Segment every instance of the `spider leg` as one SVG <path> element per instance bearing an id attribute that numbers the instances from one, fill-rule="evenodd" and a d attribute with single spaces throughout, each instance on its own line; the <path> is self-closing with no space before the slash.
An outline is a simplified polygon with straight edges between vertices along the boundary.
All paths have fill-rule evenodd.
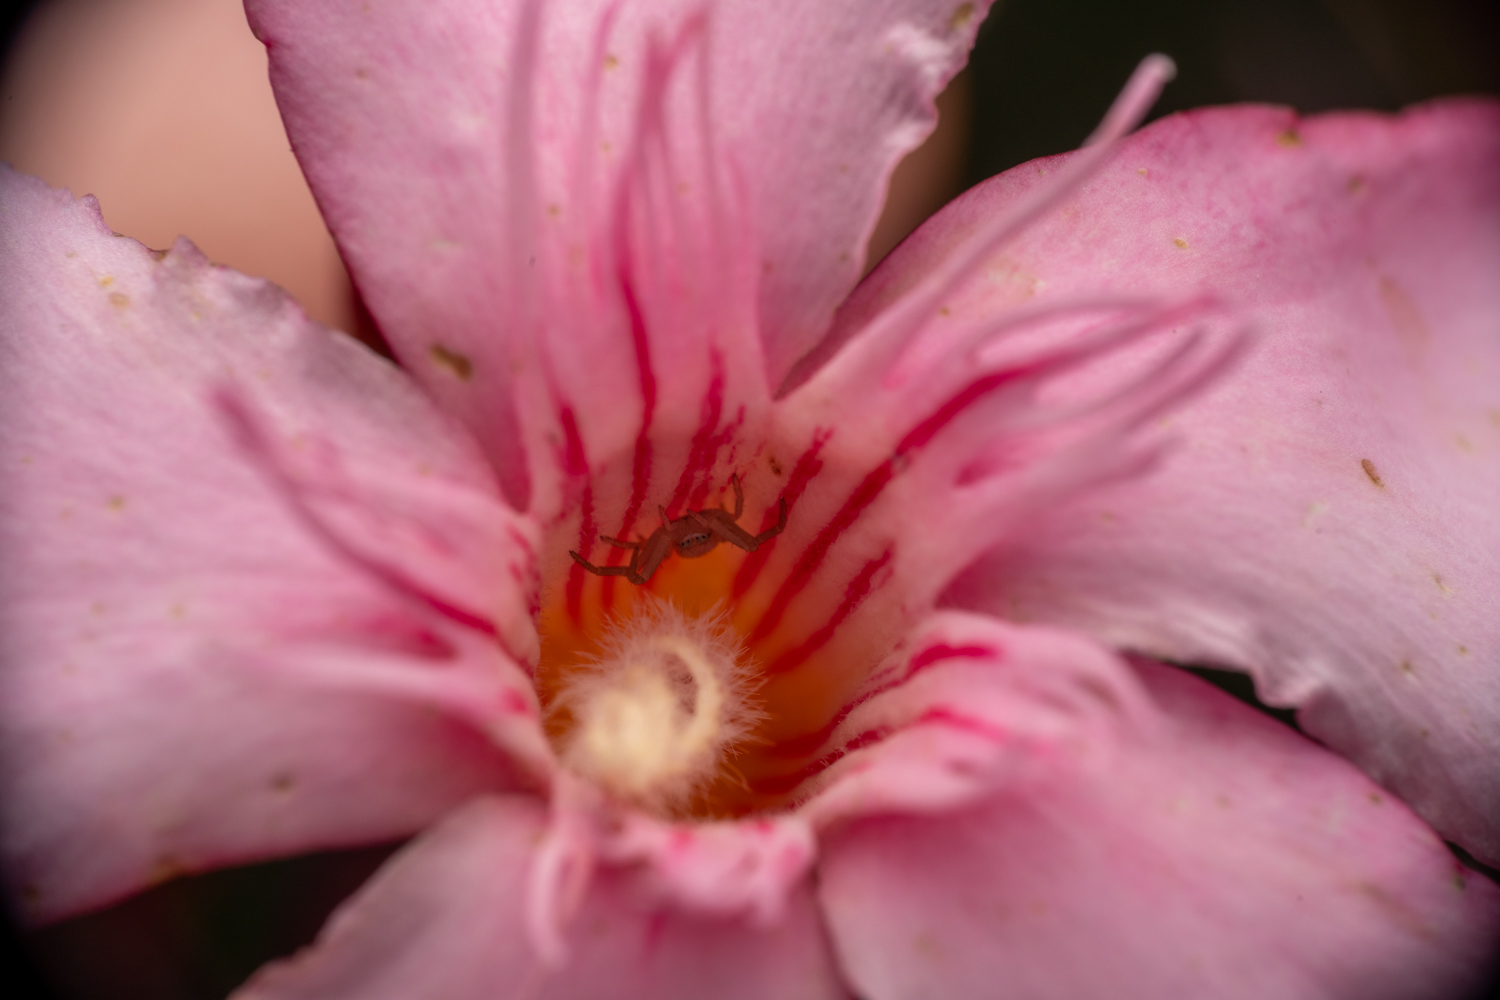
<path id="1" fill-rule="evenodd" d="M 777 524 L 754 537 L 754 541 L 757 546 L 781 533 L 786 526 L 787 508 L 785 497 L 778 498 L 778 519 Z"/>
<path id="2" fill-rule="evenodd" d="M 728 542 L 746 551 L 755 551 L 761 540 L 752 535 L 732 520 L 728 512 L 720 509 L 709 509 L 698 513 L 698 522 L 721 540 Z"/>
<path id="3" fill-rule="evenodd" d="M 663 528 L 656 531 L 632 554 L 631 565 L 637 572 L 630 579 L 639 585 L 644 584 L 654 573 L 672 549 L 673 543 L 668 531 Z"/>
<path id="4" fill-rule="evenodd" d="M 610 576 L 623 576 L 638 585 L 644 584 L 647 579 L 635 571 L 633 557 L 631 565 L 621 566 L 598 566 L 585 560 L 575 551 L 570 550 L 569 555 L 582 567 L 595 575 L 603 577 Z"/>
<path id="5" fill-rule="evenodd" d="M 742 487 L 738 473 L 732 475 L 731 482 L 735 498 L 735 503 L 733 512 L 731 515 L 732 520 L 737 521 L 741 516 L 743 512 L 744 502 L 744 496 Z"/>
<path id="6" fill-rule="evenodd" d="M 619 548 L 638 550 L 643 543 L 638 541 L 628 541 L 608 536 L 600 535 L 599 539 L 606 543 Z"/>

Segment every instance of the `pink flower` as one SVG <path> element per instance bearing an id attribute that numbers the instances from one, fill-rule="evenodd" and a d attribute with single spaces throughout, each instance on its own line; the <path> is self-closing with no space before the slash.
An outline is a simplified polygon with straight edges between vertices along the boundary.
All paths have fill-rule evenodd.
<path id="1" fill-rule="evenodd" d="M 1486 863 L 1500 862 L 1500 515 L 1500 282 L 1500 105 L 1456 100 L 1391 118 L 1239 108 L 1175 116 L 1120 142 L 1024 166 L 976 188 L 925 226 L 849 296 L 886 173 L 931 121 L 930 99 L 960 63 L 984 4 L 758 2 L 715 6 L 434 2 L 402 5 L 252 0 L 290 133 L 351 269 L 404 370 L 309 322 L 276 288 L 211 266 L 185 241 L 160 254 L 109 234 L 95 204 L 2 174 L 0 604 L 0 850 L 21 906 L 38 921 L 102 906 L 174 873 L 418 834 L 333 920 L 316 947 L 252 980 L 242 997 L 1455 996 L 1494 959 L 1500 888 L 1457 863 L 1427 823 Z M 1342 758 L 1154 658 L 1239 666 Z M 1126 130 L 1164 70 L 1149 61 L 1103 132 Z M 663 539 L 702 558 L 647 555 Z"/>

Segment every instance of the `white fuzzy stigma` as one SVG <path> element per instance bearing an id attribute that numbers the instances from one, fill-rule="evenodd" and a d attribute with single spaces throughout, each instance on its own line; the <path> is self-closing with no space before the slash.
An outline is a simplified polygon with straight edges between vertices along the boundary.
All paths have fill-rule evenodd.
<path id="1" fill-rule="evenodd" d="M 574 723 L 561 743 L 563 761 L 575 772 L 590 779 L 616 797 L 658 813 L 676 814 L 687 810 L 762 715 L 752 703 L 753 687 L 743 663 L 742 646 L 721 615 L 691 619 L 671 604 L 645 597 L 632 620 L 607 636 L 602 658 L 575 672 L 561 690 L 555 707 L 570 712 Z"/>

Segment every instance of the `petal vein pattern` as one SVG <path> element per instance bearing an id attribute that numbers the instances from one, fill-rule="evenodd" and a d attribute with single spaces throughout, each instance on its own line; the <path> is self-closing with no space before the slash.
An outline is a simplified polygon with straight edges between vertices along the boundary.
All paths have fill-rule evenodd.
<path id="1" fill-rule="evenodd" d="M 469 588 L 530 564 L 525 535 L 488 534 L 498 549 L 452 558 L 418 537 L 453 517 L 456 496 L 485 523 L 515 526 L 477 449 L 394 369 L 353 342 L 312 325 L 277 288 L 213 267 L 185 240 L 163 255 L 109 233 L 90 198 L 80 202 L 6 170 L 0 177 L 5 334 L 0 379 L 6 488 L 0 495 L 0 662 L 0 788 L 9 818 L 0 847 L 30 918 L 52 918 L 96 906 L 178 873 L 279 854 L 409 835 L 478 790 L 534 786 L 545 774 L 535 694 L 522 668 L 489 641 L 328 546 L 239 449 L 214 398 L 226 383 L 252 387 L 259 410 L 315 466 L 320 441 L 337 441 L 350 466 L 380 467 L 388 490 L 341 497 L 335 517 L 353 518 L 352 544 L 377 563 L 405 568 L 414 587 L 474 607 L 525 642 L 523 586 L 477 593 Z M 494 609 L 485 602 L 508 592 L 513 606 Z M 397 533 L 360 534 L 370 523 Z"/>
<path id="2" fill-rule="evenodd" d="M 1400 795 L 1443 833 L 1491 865 L 1500 857 L 1500 561 L 1500 342 L 1495 326 L 1500 300 L 1500 109 L 1491 101 L 1450 101 L 1389 118 L 1359 113 L 1306 119 L 1275 108 L 1205 110 L 1170 118 L 1140 133 L 1070 207 L 989 261 L 993 279 L 949 303 L 953 315 L 976 321 L 1020 294 L 1041 303 L 1086 294 L 1189 296 L 1208 289 L 1257 331 L 1253 345 L 1233 375 L 1165 419 L 1178 445 L 1156 473 L 1093 491 L 1040 517 L 956 584 L 944 600 L 1012 617 L 1083 627 L 1111 644 L 1171 659 L 1248 669 L 1268 703 L 1298 708 L 1301 725 Z M 981 220 L 1041 184 L 1053 160 L 985 184 L 944 211 L 890 266 L 904 281 Z M 876 274 L 850 311 L 876 310 L 889 280 Z"/>

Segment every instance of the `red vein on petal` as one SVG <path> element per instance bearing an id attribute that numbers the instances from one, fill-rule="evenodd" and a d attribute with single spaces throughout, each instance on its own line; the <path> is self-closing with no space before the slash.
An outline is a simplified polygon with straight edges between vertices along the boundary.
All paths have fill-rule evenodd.
<path id="1" fill-rule="evenodd" d="M 583 486 L 580 502 L 580 522 L 578 551 L 585 554 L 589 553 L 598 534 L 598 526 L 595 520 L 591 483 L 584 447 L 575 416 L 571 408 L 566 406 L 560 409 L 559 420 L 564 434 L 563 467 L 567 477 L 581 479 Z M 566 606 L 568 615 L 575 625 L 581 624 L 582 594 L 586 572 L 576 563 L 571 566 L 566 591 Z"/>
<path id="2" fill-rule="evenodd" d="M 789 516 L 812 479 L 822 469 L 823 463 L 817 456 L 832 434 L 831 430 L 819 428 L 814 431 L 812 443 L 799 457 L 781 495 L 786 500 Z M 778 539 L 774 538 L 746 557 L 737 572 L 731 587 L 731 600 L 737 600 L 749 590 L 768 561 Z M 778 509 L 774 506 L 768 508 L 763 515 L 759 531 L 763 532 L 771 527 L 778 519 Z"/>
<path id="3" fill-rule="evenodd" d="M 1009 735 L 1004 728 L 977 717 L 959 712 L 949 707 L 939 706 L 925 712 L 905 728 L 928 724 L 938 724 L 976 734 L 997 743 L 1005 741 Z"/>
<path id="4" fill-rule="evenodd" d="M 637 434 L 632 462 L 631 496 L 620 529 L 622 537 L 632 530 L 639 515 L 649 486 L 653 453 L 650 432 L 654 419 L 657 402 L 657 382 L 650 355 L 649 336 L 643 314 L 628 275 L 621 274 L 621 292 L 629 318 L 632 343 L 635 353 L 642 404 L 641 423 Z"/>
<path id="5" fill-rule="evenodd" d="M 699 474 L 713 467 L 713 455 L 717 450 L 714 441 L 723 410 L 725 381 L 722 355 L 716 348 L 710 351 L 711 376 L 701 404 L 698 424 L 691 441 L 689 454 L 667 507 L 669 516 L 680 516 L 686 507 L 689 492 Z M 702 504 L 701 496 L 693 508 Z"/>
<path id="6" fill-rule="evenodd" d="M 916 675 L 936 664 L 950 659 L 967 658 L 985 659 L 999 657 L 999 651 L 991 647 L 975 645 L 957 647 L 941 643 L 926 648 L 908 661 L 906 671 L 899 677 L 860 695 L 845 705 L 822 727 L 815 731 L 799 736 L 777 741 L 771 753 L 779 757 L 803 757 L 821 747 L 854 710 L 874 698 L 905 685 Z M 846 744 L 846 749 L 852 749 L 852 744 Z"/>
<path id="7" fill-rule="evenodd" d="M 892 736 L 926 725 L 938 725 L 977 735 L 996 744 L 1006 742 L 1010 735 L 1004 728 L 972 715 L 965 714 L 947 706 L 935 706 L 908 722 L 897 726 L 883 726 L 861 732 L 842 745 L 816 760 L 792 772 L 758 778 L 750 783 L 753 792 L 765 795 L 783 795 L 826 770 L 851 752 L 884 742 Z"/>
<path id="8" fill-rule="evenodd" d="M 874 587 L 874 579 L 877 573 L 891 561 L 895 550 L 888 548 L 876 559 L 868 561 L 848 584 L 842 601 L 828 621 L 800 644 L 779 657 L 765 668 L 764 673 L 768 676 L 779 674 L 796 668 L 830 640 L 835 631 L 863 601 Z"/>
<path id="9" fill-rule="evenodd" d="M 842 507 L 816 537 L 778 590 L 749 640 L 753 643 L 768 636 L 779 623 L 791 601 L 805 588 L 824 561 L 831 546 L 870 506 L 894 477 L 898 467 L 904 467 L 910 453 L 923 447 L 966 408 L 996 388 L 1021 378 L 1031 371 L 1031 366 L 991 373 L 970 383 L 905 435 L 895 448 L 893 455 L 870 472 L 854 491 Z"/>
<path id="10" fill-rule="evenodd" d="M 745 422 L 746 408 L 743 404 L 737 407 L 734 419 L 709 438 L 706 444 L 703 471 L 710 471 L 718 467 L 720 454 L 728 444 L 729 454 L 725 463 L 732 465 L 737 443 Z M 687 504 L 689 509 L 702 509 L 706 503 L 711 492 L 723 485 L 708 476 L 702 476 L 688 498 Z"/>

